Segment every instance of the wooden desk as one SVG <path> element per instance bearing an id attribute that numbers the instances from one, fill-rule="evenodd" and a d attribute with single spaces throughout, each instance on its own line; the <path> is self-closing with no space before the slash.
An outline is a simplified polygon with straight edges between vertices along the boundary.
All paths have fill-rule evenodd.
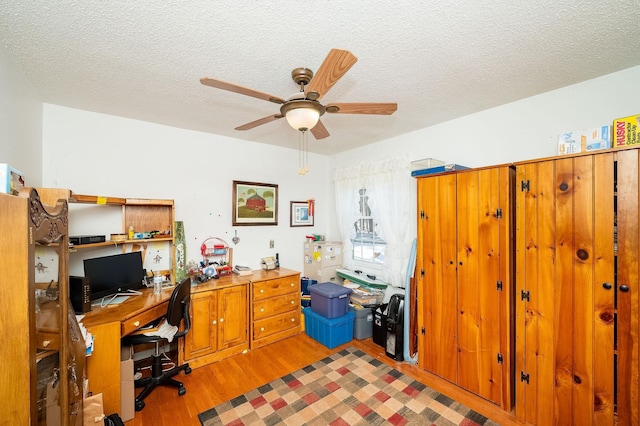
<path id="1" fill-rule="evenodd" d="M 173 289 L 165 289 L 160 295 L 153 295 L 153 288 L 144 288 L 141 295 L 133 295 L 120 304 L 101 307 L 94 307 L 84 317 L 81 322 L 94 337 L 94 350 L 91 356 L 87 357 L 87 376 L 89 380 L 89 391 L 94 394 L 103 393 L 104 414 L 120 412 L 120 386 L 121 338 L 149 322 L 166 314 L 170 297 Z"/>

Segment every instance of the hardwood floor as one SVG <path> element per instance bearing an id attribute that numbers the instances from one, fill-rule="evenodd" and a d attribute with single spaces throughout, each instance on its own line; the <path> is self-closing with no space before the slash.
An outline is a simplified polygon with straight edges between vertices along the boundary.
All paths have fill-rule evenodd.
<path id="1" fill-rule="evenodd" d="M 408 363 L 399 363 L 386 356 L 383 348 L 373 343 L 372 339 L 356 340 L 330 350 L 304 333 L 285 340 L 196 369 L 189 375 L 180 374 L 177 379 L 183 382 L 187 390 L 185 396 L 178 396 L 175 389 L 164 387 L 157 388 L 145 399 L 146 407 L 141 411 L 136 413 L 134 419 L 126 422 L 126 426 L 168 426 L 199 425 L 198 414 L 216 405 L 312 363 L 349 346 L 354 346 L 438 391 L 443 393 L 502 425 L 518 425 L 513 415 L 505 412 L 493 404 L 477 397 Z"/>

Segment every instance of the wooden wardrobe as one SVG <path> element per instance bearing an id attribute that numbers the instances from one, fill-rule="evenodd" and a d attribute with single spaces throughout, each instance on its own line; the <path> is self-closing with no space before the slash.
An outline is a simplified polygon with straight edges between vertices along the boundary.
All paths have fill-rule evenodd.
<path id="1" fill-rule="evenodd" d="M 640 192 L 639 153 L 637 148 L 568 157 L 560 157 L 516 164 L 516 416 L 526 425 L 639 425 L 638 361 L 639 309 L 638 286 L 640 278 L 640 266 L 638 261 L 640 229 L 638 217 Z"/>
<path id="2" fill-rule="evenodd" d="M 511 280 L 513 261 L 512 252 L 512 196 L 513 168 L 508 166 L 497 167 L 423 176 L 417 179 L 418 197 L 418 237 L 416 267 L 416 286 L 418 293 L 417 323 L 418 327 L 418 366 L 509 410 L 512 403 L 512 287 Z"/>

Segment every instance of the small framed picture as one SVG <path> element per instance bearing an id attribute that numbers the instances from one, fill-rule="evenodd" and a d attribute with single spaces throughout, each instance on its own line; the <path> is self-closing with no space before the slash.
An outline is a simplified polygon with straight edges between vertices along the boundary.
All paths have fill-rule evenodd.
<path id="1" fill-rule="evenodd" d="M 305 201 L 291 201 L 290 204 L 291 205 L 290 212 L 290 227 L 310 226 L 314 226 L 314 217 L 313 213 L 309 208 L 309 203 Z"/>
<path id="2" fill-rule="evenodd" d="M 278 185 L 272 184 L 238 181 L 233 181 L 232 222 L 232 226 L 247 225 L 278 225 Z"/>

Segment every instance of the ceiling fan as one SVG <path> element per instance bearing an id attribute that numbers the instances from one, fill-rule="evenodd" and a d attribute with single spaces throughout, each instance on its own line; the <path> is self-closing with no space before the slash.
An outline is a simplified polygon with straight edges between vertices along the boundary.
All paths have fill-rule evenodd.
<path id="1" fill-rule="evenodd" d="M 201 84 L 261 99 L 281 105 L 279 113 L 270 115 L 234 128 L 237 130 L 248 130 L 284 117 L 293 128 L 302 132 L 310 131 L 316 139 L 324 139 L 330 134 L 319 118 L 325 113 L 390 115 L 397 110 L 397 103 L 331 103 L 324 105 L 318 102 L 355 63 L 357 59 L 353 54 L 346 50 L 332 49 L 328 54 L 315 74 L 309 68 L 297 68 L 292 71 L 292 78 L 301 90 L 286 100 L 279 97 L 213 78 L 200 78 Z"/>

